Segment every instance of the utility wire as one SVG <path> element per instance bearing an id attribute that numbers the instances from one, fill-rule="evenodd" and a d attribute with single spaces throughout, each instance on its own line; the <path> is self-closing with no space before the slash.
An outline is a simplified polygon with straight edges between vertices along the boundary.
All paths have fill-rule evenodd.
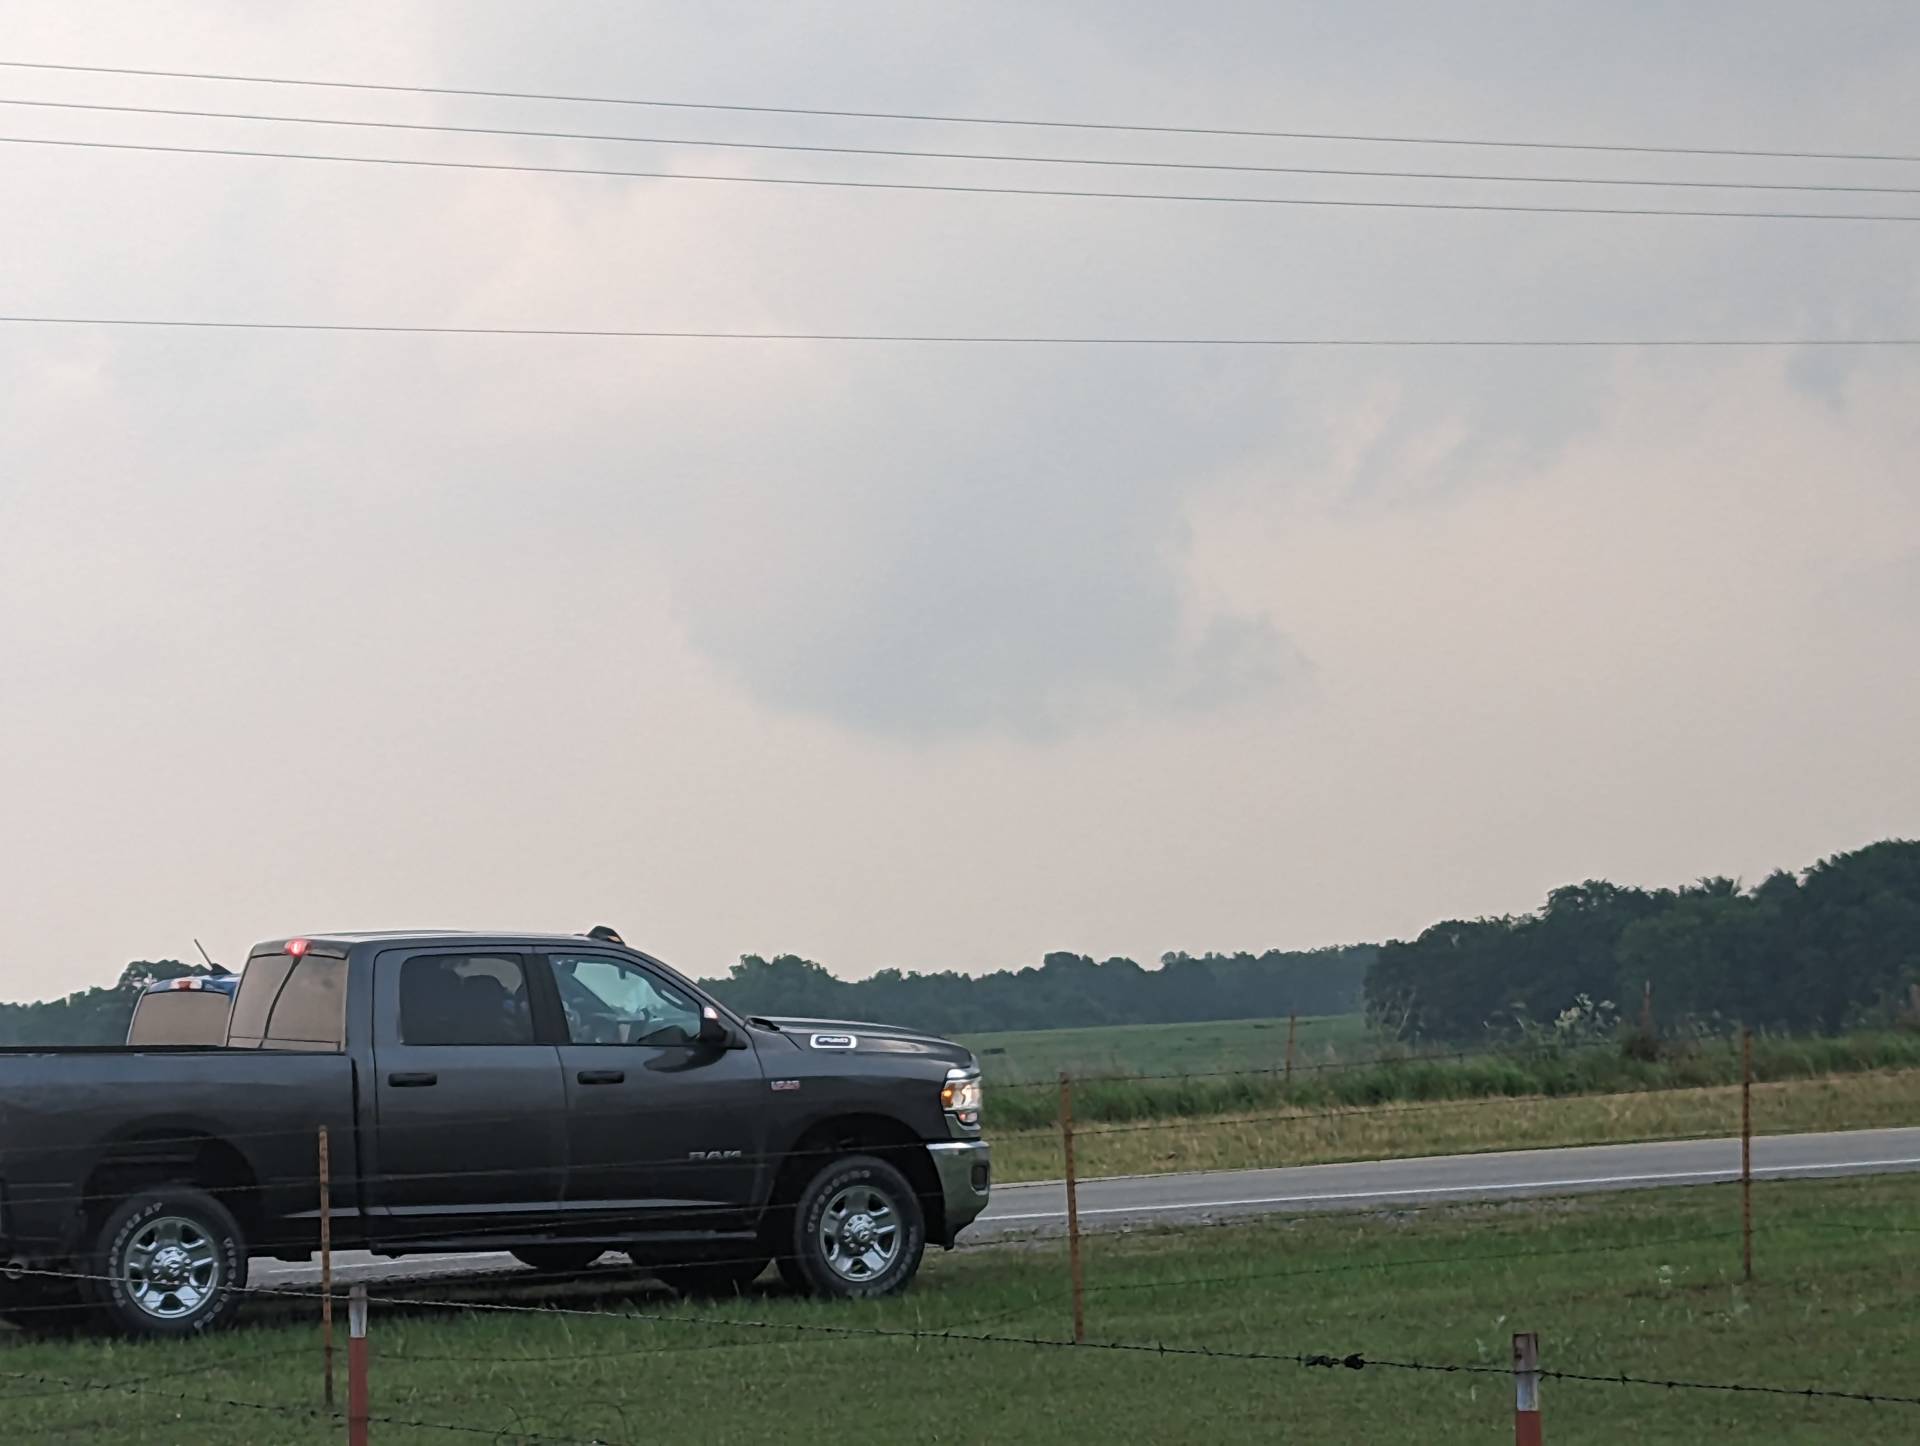
<path id="1" fill-rule="evenodd" d="M 1615 153 L 1884 162 L 1920 162 L 1920 154 L 1534 141 L 1443 136 L 1124 123 L 681 101 L 630 97 L 346 81 L 236 73 L 201 72 L 11 60 L 0 60 L 0 66 L 22 70 L 293 86 L 370 92 L 589 104 L 738 113 L 1155 134 Z"/>
<path id="2" fill-rule="evenodd" d="M 1920 187 L 1745 181 L 1726 181 L 1348 168 L 1135 159 L 741 141 L 684 137 L 411 122 L 0 97 L 0 105 L 87 112 L 354 128 L 424 133 L 601 142 L 850 156 L 1352 178 L 1635 187 L 1906 195 L 1920 194 Z"/>
<path id="3" fill-rule="evenodd" d="M 1538 205 L 1513 203 L 1343 199 L 1198 193 L 1139 192 L 1046 187 L 1022 187 L 801 177 L 752 176 L 603 167 L 582 167 L 279 151 L 231 147 L 205 147 L 0 135 L 0 143 L 91 150 L 342 163 L 483 172 L 538 174 L 880 191 L 1315 208 L 1611 216 L 1920 223 L 1920 214 L 1904 213 L 1690 209 L 1647 207 Z"/>
<path id="4" fill-rule="evenodd" d="M 1894 348 L 1920 346 L 1920 337 L 1841 338 L 1831 337 L 1703 338 L 1391 338 L 1058 335 L 743 331 L 428 325 L 149 318 L 36 314 L 0 314 L 0 324 L 407 335 L 902 344 L 1152 347 L 1534 349 L 1677 348 Z"/>

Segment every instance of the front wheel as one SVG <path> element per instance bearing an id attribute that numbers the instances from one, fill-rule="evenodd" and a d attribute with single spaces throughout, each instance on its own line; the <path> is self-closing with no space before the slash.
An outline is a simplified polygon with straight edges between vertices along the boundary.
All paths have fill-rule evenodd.
<path id="1" fill-rule="evenodd" d="M 164 1186 L 142 1192 L 123 1202 L 106 1217 L 97 1234 L 89 1271 L 95 1278 L 92 1292 L 108 1322 L 127 1335 L 192 1336 L 229 1324 L 239 1306 L 247 1281 L 247 1251 L 240 1227 L 226 1207 L 207 1193 L 185 1186 Z"/>
<path id="2" fill-rule="evenodd" d="M 832 1162 L 816 1174 L 801 1193 L 794 1214 L 791 1269 L 815 1295 L 837 1298 L 869 1298 L 894 1294 L 904 1289 L 917 1271 L 925 1249 L 924 1217 L 917 1195 L 903 1174 L 891 1164 L 873 1156 L 853 1156 Z"/>

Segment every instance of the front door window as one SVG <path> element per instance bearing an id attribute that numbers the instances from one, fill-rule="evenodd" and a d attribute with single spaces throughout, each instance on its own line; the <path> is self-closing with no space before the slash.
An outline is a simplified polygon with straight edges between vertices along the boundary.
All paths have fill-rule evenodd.
<path id="1" fill-rule="evenodd" d="M 694 999 L 649 971 L 617 958 L 597 955 L 551 956 L 554 978 L 567 1020 L 570 1040 L 573 1044 L 636 1045 L 655 1047 L 684 1047 L 697 1042 L 701 1026 L 701 1008 Z"/>

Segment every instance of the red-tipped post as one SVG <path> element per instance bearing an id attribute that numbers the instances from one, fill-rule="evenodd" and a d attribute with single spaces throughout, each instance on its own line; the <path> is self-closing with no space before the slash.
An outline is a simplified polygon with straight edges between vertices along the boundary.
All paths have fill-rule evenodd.
<path id="1" fill-rule="evenodd" d="M 1515 1388 L 1515 1446 L 1542 1446 L 1543 1440 L 1540 1401 L 1540 1372 L 1537 1333 L 1515 1333 L 1512 1339 L 1513 1369 Z"/>

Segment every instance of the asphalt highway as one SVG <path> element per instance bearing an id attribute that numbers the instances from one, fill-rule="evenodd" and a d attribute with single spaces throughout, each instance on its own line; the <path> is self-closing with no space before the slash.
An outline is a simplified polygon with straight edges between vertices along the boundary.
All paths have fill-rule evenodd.
<path id="1" fill-rule="evenodd" d="M 1080 1182 L 1077 1190 L 1082 1228 L 1097 1230 L 1173 1225 L 1263 1214 L 1367 1210 L 1435 1203 L 1557 1196 L 1617 1190 L 1695 1186 L 1737 1180 L 1741 1171 L 1738 1139 L 1711 1139 L 1411 1158 L 1355 1163 L 1097 1179 Z M 1754 1176 L 1761 1179 L 1834 1177 L 1920 1170 L 1920 1127 L 1757 1137 L 1753 1141 Z M 1065 1186 L 1058 1181 L 995 1186 L 990 1208 L 962 1237 L 966 1243 L 1057 1232 L 1065 1227 Z M 377 1282 L 436 1277 L 481 1277 L 525 1270 L 510 1255 L 469 1253 L 385 1260 L 357 1251 L 335 1254 L 336 1280 Z M 318 1264 L 255 1261 L 250 1274 L 254 1285 L 296 1287 L 318 1283 Z"/>

